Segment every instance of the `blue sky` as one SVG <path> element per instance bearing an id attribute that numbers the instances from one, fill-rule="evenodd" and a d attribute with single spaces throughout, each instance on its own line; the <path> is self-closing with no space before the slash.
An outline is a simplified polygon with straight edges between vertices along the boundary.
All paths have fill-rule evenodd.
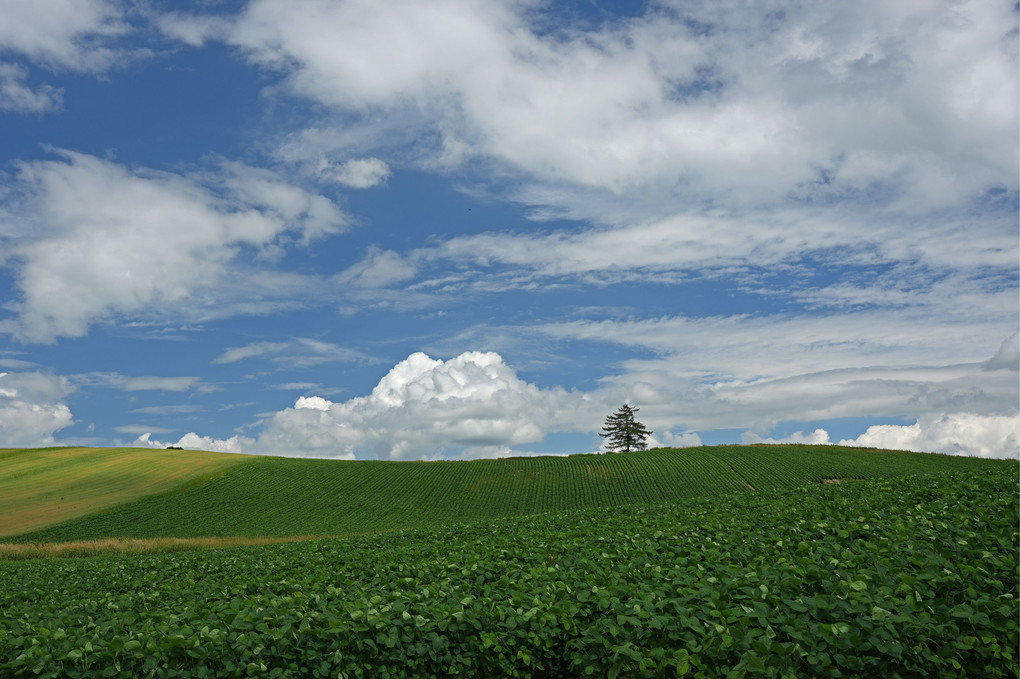
<path id="1" fill-rule="evenodd" d="M 0 446 L 142 445 L 335 458 L 427 459 L 595 451 L 603 419 L 625 401 L 636 407 L 658 446 L 773 441 L 840 443 L 998 457 L 1017 456 L 1020 396 L 1020 236 L 1018 232 L 1018 11 L 1012 2 L 654 2 L 443 0 L 280 0 L 226 1 L 6 0 L 0 11 Z"/>

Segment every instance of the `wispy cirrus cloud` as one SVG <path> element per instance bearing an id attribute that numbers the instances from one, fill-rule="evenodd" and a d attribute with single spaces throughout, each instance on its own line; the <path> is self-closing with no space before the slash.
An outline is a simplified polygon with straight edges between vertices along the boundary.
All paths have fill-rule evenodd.
<path id="1" fill-rule="evenodd" d="M 212 362 L 218 364 L 230 364 L 249 359 L 264 359 L 284 368 L 305 368 L 326 363 L 339 362 L 372 363 L 377 361 L 363 352 L 313 338 L 295 338 L 286 342 L 254 342 L 244 346 L 227 348 Z"/>
<path id="2" fill-rule="evenodd" d="M 201 406 L 193 405 L 160 405 L 158 406 L 148 406 L 132 409 L 130 412 L 138 414 L 157 415 L 174 415 L 200 413 L 204 410 Z"/>
<path id="3" fill-rule="evenodd" d="M 196 376 L 130 376 L 115 372 L 92 372 L 67 376 L 71 383 L 83 387 L 98 387 L 116 389 L 129 392 L 144 391 L 159 391 L 182 392 L 193 390 L 205 391 L 216 388 L 211 385 L 204 384 L 201 378 Z"/>

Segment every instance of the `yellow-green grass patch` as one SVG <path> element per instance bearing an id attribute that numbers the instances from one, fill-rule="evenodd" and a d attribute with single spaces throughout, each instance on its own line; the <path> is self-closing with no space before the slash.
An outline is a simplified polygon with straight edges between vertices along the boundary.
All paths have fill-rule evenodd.
<path id="1" fill-rule="evenodd" d="M 252 456 L 195 451 L 128 448 L 49 448 L 0 450 L 0 536 L 14 535 L 37 529 L 135 499 L 169 490 L 188 482 L 212 475 L 249 460 Z"/>

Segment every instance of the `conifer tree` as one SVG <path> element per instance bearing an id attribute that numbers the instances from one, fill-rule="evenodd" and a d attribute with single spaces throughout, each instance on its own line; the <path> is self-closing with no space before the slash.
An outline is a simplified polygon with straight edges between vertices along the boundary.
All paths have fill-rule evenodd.
<path id="1" fill-rule="evenodd" d="M 631 407 L 627 404 L 623 404 L 614 414 L 607 416 L 603 429 L 598 435 L 605 438 L 607 449 L 618 452 L 630 452 L 634 450 L 644 450 L 646 446 L 645 438 L 653 433 L 646 429 L 644 425 L 634 419 L 634 414 L 640 409 Z"/>

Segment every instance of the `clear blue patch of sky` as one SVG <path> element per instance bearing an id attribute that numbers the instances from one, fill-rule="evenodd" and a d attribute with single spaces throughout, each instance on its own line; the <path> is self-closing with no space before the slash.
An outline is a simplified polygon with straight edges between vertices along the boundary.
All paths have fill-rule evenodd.
<path id="1" fill-rule="evenodd" d="M 169 52 L 140 58 L 100 79 L 89 74 L 33 72 L 39 79 L 63 90 L 63 109 L 41 114 L 23 115 L 0 113 L 0 136 L 7 156 L 22 159 L 45 157 L 44 144 L 116 159 L 129 164 L 165 169 L 168 157 L 176 163 L 196 163 L 212 151 L 229 157 L 242 156 L 250 146 L 251 133 L 261 125 L 267 110 L 259 92 L 269 82 L 258 70 L 245 66 L 229 48 L 214 44 L 198 49 L 185 47 Z"/>

